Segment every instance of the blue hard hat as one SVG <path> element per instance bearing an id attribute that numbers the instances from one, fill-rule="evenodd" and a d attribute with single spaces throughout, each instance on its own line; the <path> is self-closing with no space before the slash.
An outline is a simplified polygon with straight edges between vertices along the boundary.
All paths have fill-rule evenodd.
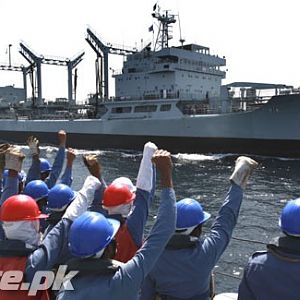
<path id="1" fill-rule="evenodd" d="M 203 210 L 201 204 L 197 201 L 193 199 L 189 198 L 186 198 L 181 200 L 176 203 L 177 212 L 177 216 L 176 229 L 185 229 L 196 226 L 203 223 L 209 219 L 211 215 Z"/>
<path id="2" fill-rule="evenodd" d="M 49 171 L 53 170 L 52 169 L 52 167 L 48 160 L 44 158 L 40 158 L 40 171 L 41 173 Z"/>
<path id="3" fill-rule="evenodd" d="M 26 185 L 23 193 L 31 197 L 37 201 L 42 199 L 48 196 L 49 190 L 47 184 L 41 180 L 35 180 L 30 182 Z"/>
<path id="4" fill-rule="evenodd" d="M 76 193 L 68 186 L 64 184 L 57 184 L 52 188 L 50 190 L 48 196 L 48 208 L 52 209 L 53 210 L 59 210 L 64 208 L 73 201 L 76 195 Z"/>
<path id="5" fill-rule="evenodd" d="M 300 236 L 300 198 L 297 198 L 297 199 L 289 201 L 285 206 L 282 211 L 281 214 L 279 221 L 279 225 L 281 228 L 281 230 L 289 235 L 298 236 Z"/>
<path id="6" fill-rule="evenodd" d="M 18 178 L 19 182 L 25 182 L 26 180 L 26 172 L 24 170 L 20 170 L 22 171 L 18 172 Z M 3 172 L 2 177 L 3 175 L 3 186 L 5 185 L 5 181 L 6 179 L 9 175 L 9 170 L 7 169 L 6 168 Z"/>
<path id="7" fill-rule="evenodd" d="M 70 229 L 69 240 L 69 247 L 72 255 L 79 257 L 83 257 L 90 256 L 94 255 L 103 249 L 111 242 L 118 230 L 120 226 L 120 222 L 114 219 L 105 218 L 105 216 L 100 213 L 94 212 L 85 212 L 78 218 L 74 221 Z"/>

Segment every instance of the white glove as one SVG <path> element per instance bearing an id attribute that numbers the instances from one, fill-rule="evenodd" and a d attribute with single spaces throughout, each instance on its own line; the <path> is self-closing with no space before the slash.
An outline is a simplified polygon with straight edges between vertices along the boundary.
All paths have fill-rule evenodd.
<path id="1" fill-rule="evenodd" d="M 36 138 L 32 136 L 31 136 L 27 139 L 27 143 L 30 149 L 31 155 L 35 155 L 39 154 L 39 140 Z"/>
<path id="2" fill-rule="evenodd" d="M 8 150 L 5 155 L 5 168 L 8 169 L 14 170 L 18 172 L 20 172 L 22 169 L 22 163 L 25 156 L 21 151 L 16 148 L 13 148 L 13 147 L 9 149 Z"/>
<path id="3" fill-rule="evenodd" d="M 245 189 L 249 178 L 252 173 L 253 169 L 257 167 L 258 163 L 254 160 L 248 157 L 242 156 L 241 156 L 237 158 L 234 171 L 230 177 L 230 180 L 241 187 L 243 189 Z"/>
<path id="4" fill-rule="evenodd" d="M 143 190 L 150 192 L 152 190 L 153 180 L 153 168 L 152 170 L 153 165 L 151 160 L 154 153 L 158 148 L 157 147 L 154 143 L 149 142 L 144 145 L 143 157 L 140 166 L 137 178 L 136 187 Z"/>
<path id="5" fill-rule="evenodd" d="M 95 177 L 91 175 L 89 175 L 86 179 L 83 185 L 83 186 L 79 192 L 77 192 L 76 198 L 75 198 L 67 209 L 63 217 L 69 219 L 73 221 L 87 210 L 87 209 L 91 204 L 94 198 L 95 190 L 101 187 L 101 184 L 99 180 Z"/>

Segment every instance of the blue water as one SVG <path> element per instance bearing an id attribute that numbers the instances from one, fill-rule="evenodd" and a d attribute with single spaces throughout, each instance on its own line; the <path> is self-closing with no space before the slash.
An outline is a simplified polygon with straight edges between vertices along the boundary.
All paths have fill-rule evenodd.
<path id="1" fill-rule="evenodd" d="M 259 167 L 253 174 L 246 190 L 237 225 L 234 232 L 234 237 L 258 241 L 266 243 L 275 239 L 280 233 L 278 226 L 278 218 L 281 210 L 287 201 L 300 196 L 300 160 L 262 157 L 254 157 L 259 163 Z M 236 155 L 214 155 L 208 156 L 197 154 L 178 154 L 173 156 L 174 168 L 174 185 L 178 200 L 187 197 L 195 198 L 200 201 L 204 208 L 215 217 L 229 186 L 228 178 L 232 171 Z M 128 176 L 135 182 L 141 157 L 141 152 L 101 151 L 93 151 L 99 155 L 102 166 L 104 179 L 109 183 L 115 178 L 121 176 Z M 242 276 L 243 267 L 247 262 L 250 255 L 257 250 L 264 250 L 265 246 L 261 244 L 246 242 L 233 239 L 214 271 L 238 277 Z M 232 292 L 237 291 L 239 280 L 235 278 L 216 273 L 216 280 L 217 292 Z M 78 151 L 79 154 L 74 163 L 74 177 L 73 188 L 76 190 L 80 188 L 88 172 L 84 166 L 81 156 L 86 151 Z M 155 219 L 158 204 L 159 189 L 151 210 L 146 230 L 148 232 Z M 43 147 L 40 155 L 53 161 L 57 149 L 52 147 Z M 23 169 L 27 170 L 30 164 L 30 160 L 26 158 Z M 211 221 L 205 225 L 205 230 L 209 229 Z M 25 153 L 29 152 L 26 147 L 22 147 Z"/>

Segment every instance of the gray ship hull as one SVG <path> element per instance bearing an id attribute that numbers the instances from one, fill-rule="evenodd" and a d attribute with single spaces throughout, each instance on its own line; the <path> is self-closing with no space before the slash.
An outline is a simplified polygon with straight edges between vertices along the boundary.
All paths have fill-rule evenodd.
<path id="1" fill-rule="evenodd" d="M 265 105 L 255 111 L 223 114 L 186 116 L 171 118 L 157 119 L 153 118 L 133 119 L 81 120 L 0 120 L 0 129 L 1 139 L 20 143 L 24 143 L 27 137 L 33 134 L 40 138 L 41 142 L 56 144 L 56 132 L 61 129 L 68 131 L 68 144 L 72 147 L 91 149 L 106 149 L 110 148 L 127 149 L 136 149 L 141 150 L 144 143 L 150 140 L 174 153 L 180 152 L 191 153 L 241 153 L 293 157 L 300 157 L 300 95 L 289 95 L 274 97 Z"/>

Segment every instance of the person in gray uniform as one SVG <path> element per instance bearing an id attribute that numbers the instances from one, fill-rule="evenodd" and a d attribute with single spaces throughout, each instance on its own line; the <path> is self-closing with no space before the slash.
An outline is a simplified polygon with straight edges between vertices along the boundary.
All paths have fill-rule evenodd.
<path id="1" fill-rule="evenodd" d="M 6 239 L 0 241 L 0 271 L 3 272 L 17 270 L 23 273 L 22 282 L 27 284 L 32 283 L 37 272 L 51 270 L 58 261 L 62 257 L 68 252 L 68 239 L 69 229 L 73 221 L 87 210 L 93 199 L 95 191 L 101 184 L 99 180 L 90 174 L 86 179 L 81 189 L 76 195 L 76 197 L 68 207 L 60 222 L 51 230 L 45 239 L 41 243 L 41 234 L 39 228 L 39 220 L 48 216 L 41 213 L 34 199 L 26 195 L 14 195 L 5 200 L 1 208 L 0 216 Z M 0 299 L 31 299 L 28 294 L 28 290 L 25 290 L 19 285 L 17 290 L 0 289 Z M 48 299 L 48 292 L 44 289 L 37 292 L 37 297 L 33 299 Z M 9 169 L 15 166 L 8 166 Z M 97 162 L 91 162 L 93 165 Z"/>
<path id="2" fill-rule="evenodd" d="M 202 229 L 203 224 L 210 218 L 210 214 L 204 211 L 198 201 L 188 198 L 184 199 L 176 203 L 177 211 L 177 217 L 176 230 L 155 266 L 143 282 L 140 300 L 153 300 L 157 295 L 162 300 L 178 300 L 182 299 L 191 300 L 206 300 L 210 298 L 212 291 L 210 285 L 212 271 L 229 243 L 234 228 L 236 224 L 243 196 L 243 191 L 246 187 L 248 179 L 252 171 L 257 165 L 255 161 L 247 157 L 242 157 L 237 158 L 234 171 L 230 178 L 231 185 L 218 214 L 213 223 L 209 233 L 206 238 L 201 239 Z"/>
<path id="3" fill-rule="evenodd" d="M 88 298 L 88 299 L 131 300 L 138 299 L 138 292 L 145 277 L 153 267 L 175 229 L 176 212 L 175 205 L 175 194 L 173 188 L 171 172 L 172 166 L 170 153 L 162 150 L 157 150 L 152 158 L 160 174 L 162 187 L 161 198 L 157 219 L 148 237 L 133 258 L 126 263 L 122 263 L 111 259 L 115 256 L 116 244 L 115 246 L 114 237 L 120 226 L 120 222 L 114 219 L 106 218 L 102 214 L 95 212 L 86 212 L 71 225 L 69 240 L 72 254 L 78 257 L 78 258 L 68 263 L 68 269 L 80 272 L 70 281 L 66 281 L 57 298 L 60 300 L 72 299 L 72 300 Z M 65 288 L 71 284 L 75 290 L 66 289 Z"/>
<path id="4" fill-rule="evenodd" d="M 238 300 L 250 300 L 254 299 L 267 300 L 290 300 L 299 299 L 300 295 L 300 198 L 287 202 L 283 209 L 279 221 L 279 225 L 283 234 L 278 240 L 277 244 L 267 244 L 267 251 L 258 251 L 253 254 L 244 270 L 243 278 L 239 286 Z"/>

